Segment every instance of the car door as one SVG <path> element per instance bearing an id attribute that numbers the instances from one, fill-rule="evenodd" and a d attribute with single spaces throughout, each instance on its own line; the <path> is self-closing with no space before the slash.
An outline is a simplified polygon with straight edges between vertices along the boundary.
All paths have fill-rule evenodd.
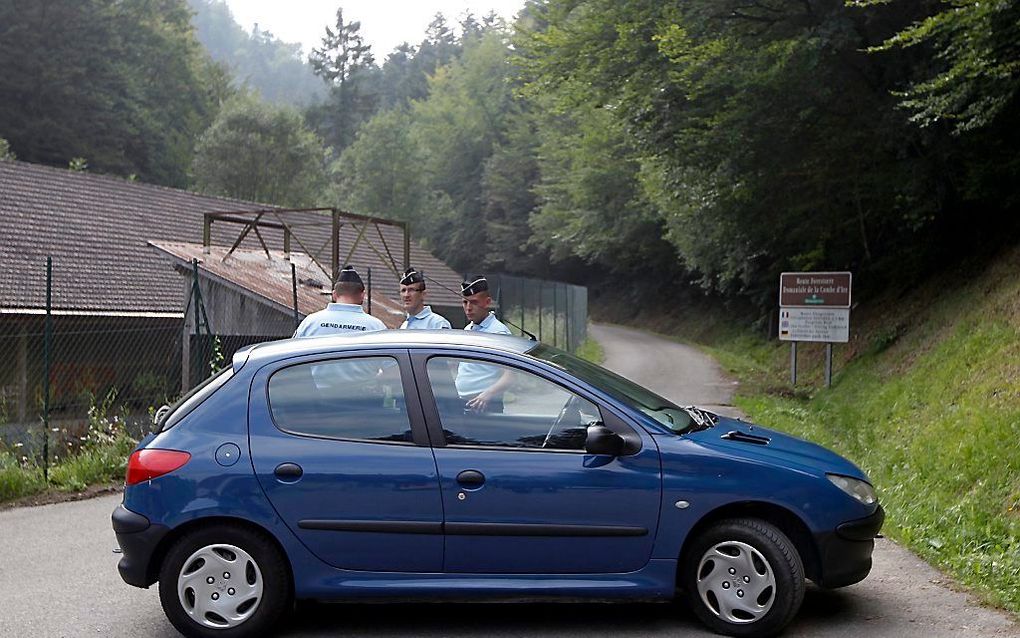
<path id="1" fill-rule="evenodd" d="M 440 572 L 443 558 L 442 505 L 434 457 L 428 441 L 406 350 L 364 352 L 296 359 L 266 366 L 254 376 L 249 399 L 249 433 L 255 473 L 270 502 L 294 534 L 320 559 L 339 568 L 377 571 Z"/>
<path id="2" fill-rule="evenodd" d="M 649 562 L 657 528 L 661 486 L 659 458 L 654 442 L 648 435 L 629 428 L 614 412 L 537 369 L 496 355 L 431 353 L 413 354 L 414 370 L 435 451 L 444 508 L 445 552 L 444 571 L 462 573 L 610 573 L 635 571 Z M 599 421 L 626 433 L 637 449 L 618 457 L 586 454 L 583 447 L 588 424 Z M 487 377 L 500 380 L 501 393 L 490 398 L 484 411 L 472 411 L 457 391 L 457 374 L 485 375 L 477 366 L 492 366 L 494 372 Z"/>

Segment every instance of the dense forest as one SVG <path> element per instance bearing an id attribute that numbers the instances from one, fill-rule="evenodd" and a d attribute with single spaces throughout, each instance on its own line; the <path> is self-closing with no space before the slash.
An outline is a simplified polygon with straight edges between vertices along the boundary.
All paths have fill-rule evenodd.
<path id="1" fill-rule="evenodd" d="M 322 44 L 302 60 L 296 46 L 236 26 L 222 0 L 69 0 L 41 3 L 0 1 L 0 155 L 282 205 L 337 205 L 349 211 L 407 220 L 424 243 L 456 269 L 560 277 L 625 292 L 634 299 L 692 300 L 703 294 L 763 313 L 774 303 L 777 275 L 784 270 L 852 270 L 864 295 L 1018 239 L 1020 20 L 1019 0 L 529 0 L 513 25 L 492 16 L 434 17 L 423 40 L 381 54 L 364 43 L 357 20 L 338 7 L 335 24 L 324 25 Z M 310 69 L 318 88 L 303 83 Z"/>
<path id="2" fill-rule="evenodd" d="M 192 21 L 197 38 L 213 60 L 224 65 L 230 70 L 235 86 L 248 88 L 270 103 L 307 106 L 326 94 L 325 86 L 315 75 L 304 56 L 300 45 L 281 41 L 268 30 L 255 25 L 249 34 L 237 23 L 223 0 L 188 0 L 188 5 L 194 13 Z"/>

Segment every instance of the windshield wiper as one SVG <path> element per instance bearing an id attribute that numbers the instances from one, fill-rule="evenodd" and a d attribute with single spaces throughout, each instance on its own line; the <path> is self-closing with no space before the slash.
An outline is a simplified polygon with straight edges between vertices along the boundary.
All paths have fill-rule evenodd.
<path id="1" fill-rule="evenodd" d="M 714 426 L 718 420 L 717 416 L 711 413 L 693 406 L 683 406 L 683 410 L 689 414 L 693 422 L 692 425 L 684 429 L 683 433 L 698 431 L 708 429 Z"/>

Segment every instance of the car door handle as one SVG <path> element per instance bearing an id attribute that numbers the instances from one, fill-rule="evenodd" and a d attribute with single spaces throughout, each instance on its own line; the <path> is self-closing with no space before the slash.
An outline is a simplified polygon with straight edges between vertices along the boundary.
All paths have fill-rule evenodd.
<path id="1" fill-rule="evenodd" d="M 286 482 L 294 482 L 301 478 L 303 474 L 303 469 L 298 464 L 288 462 L 278 465 L 274 470 L 274 475 L 280 480 Z"/>
<path id="2" fill-rule="evenodd" d="M 456 478 L 458 484 L 465 489 L 476 489 L 481 487 L 485 481 L 485 477 L 481 472 L 474 470 L 466 470 L 459 473 Z"/>

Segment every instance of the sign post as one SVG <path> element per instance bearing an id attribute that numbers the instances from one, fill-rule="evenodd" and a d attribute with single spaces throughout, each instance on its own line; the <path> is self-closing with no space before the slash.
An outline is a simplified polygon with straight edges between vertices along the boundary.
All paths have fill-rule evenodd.
<path id="1" fill-rule="evenodd" d="M 826 343 L 825 376 L 825 387 L 831 387 L 832 343 L 846 343 L 849 339 L 849 322 L 852 276 L 850 272 L 787 272 L 780 275 L 780 306 L 779 339 L 783 341 L 791 341 L 791 382 L 796 385 L 796 343 L 802 341 Z"/>

